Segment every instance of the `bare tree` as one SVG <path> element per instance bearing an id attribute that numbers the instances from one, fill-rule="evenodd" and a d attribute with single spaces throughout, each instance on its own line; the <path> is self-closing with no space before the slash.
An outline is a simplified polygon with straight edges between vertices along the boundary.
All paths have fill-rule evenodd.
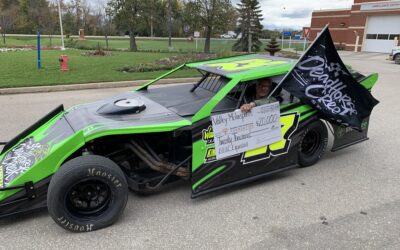
<path id="1" fill-rule="evenodd" d="M 10 31 L 13 27 L 16 20 L 15 19 L 16 13 L 16 8 L 14 7 L 10 7 L 9 9 L 0 11 L 0 31 L 4 45 L 6 45 L 6 33 Z"/>
<path id="2" fill-rule="evenodd" d="M 43 24 L 45 26 L 43 27 L 45 34 L 46 32 L 49 37 L 49 47 L 52 47 L 53 45 L 53 36 L 58 29 L 59 25 L 58 10 L 57 6 L 55 3 L 51 3 L 49 6 L 49 8 L 45 10 L 45 14 L 46 18 Z"/>

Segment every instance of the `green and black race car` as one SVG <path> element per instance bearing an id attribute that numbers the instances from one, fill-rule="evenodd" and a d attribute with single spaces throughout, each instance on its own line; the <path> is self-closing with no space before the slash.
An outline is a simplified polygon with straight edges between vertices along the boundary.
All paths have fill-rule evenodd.
<path id="1" fill-rule="evenodd" d="M 0 218 L 46 207 L 57 224 L 70 231 L 85 232 L 103 228 L 115 222 L 123 211 L 127 202 L 128 189 L 142 193 L 149 193 L 158 191 L 168 184 L 177 181 L 191 181 L 192 198 L 220 189 L 247 182 L 275 173 L 293 168 L 313 165 L 322 157 L 327 145 L 329 127 L 334 135 L 333 152 L 367 139 L 368 118 L 363 121 L 361 132 L 325 121 L 316 109 L 302 103 L 290 93 L 278 86 L 274 93 L 280 104 L 282 140 L 278 142 L 225 158 L 217 160 L 211 116 L 236 110 L 253 95 L 257 79 L 268 77 L 275 83 L 279 83 L 297 61 L 289 59 L 254 54 L 201 62 L 185 64 L 131 92 L 97 102 L 75 106 L 66 110 L 60 106 L 5 145 L 0 156 Z M 198 70 L 203 75 L 195 85 L 185 84 L 155 88 L 151 84 L 184 67 Z M 378 79 L 377 73 L 366 77 L 356 72 L 351 72 L 360 84 L 370 90 Z"/>

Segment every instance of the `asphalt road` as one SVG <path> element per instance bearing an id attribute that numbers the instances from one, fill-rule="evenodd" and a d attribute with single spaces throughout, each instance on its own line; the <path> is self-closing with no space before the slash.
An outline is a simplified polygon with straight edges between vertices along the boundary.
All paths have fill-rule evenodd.
<path id="1" fill-rule="evenodd" d="M 0 249 L 87 249 L 91 248 L 106 249 L 374 249 L 400 249 L 400 154 L 398 150 L 400 143 L 400 109 L 399 105 L 400 85 L 400 66 L 385 60 L 386 54 L 357 54 L 342 51 L 343 61 L 364 73 L 380 72 L 380 79 L 373 91 L 374 96 L 381 101 L 374 111 L 371 119 L 369 135 L 370 140 L 335 153 L 327 152 L 319 163 L 309 168 L 292 170 L 251 184 L 216 193 L 194 200 L 190 200 L 190 185 L 186 183 L 179 184 L 159 194 L 145 197 L 130 193 L 127 207 L 119 221 L 111 227 L 98 231 L 82 234 L 69 233 L 56 225 L 45 211 L 22 217 L 0 221 Z M 128 89 L 116 89 L 94 90 L 0 96 L 0 141 L 9 139 L 38 119 L 61 102 L 67 107 L 76 104 L 114 95 Z"/>

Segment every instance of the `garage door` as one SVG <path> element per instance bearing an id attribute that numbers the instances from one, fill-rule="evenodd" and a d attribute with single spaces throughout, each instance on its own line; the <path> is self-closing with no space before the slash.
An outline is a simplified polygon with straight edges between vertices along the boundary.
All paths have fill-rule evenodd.
<path id="1" fill-rule="evenodd" d="M 371 52 L 375 52 L 390 53 L 392 48 L 396 46 L 395 41 L 395 37 L 399 38 L 400 34 L 400 15 L 388 15 L 386 16 L 372 16 L 368 17 L 366 28 L 366 33 L 363 46 L 363 51 Z"/>

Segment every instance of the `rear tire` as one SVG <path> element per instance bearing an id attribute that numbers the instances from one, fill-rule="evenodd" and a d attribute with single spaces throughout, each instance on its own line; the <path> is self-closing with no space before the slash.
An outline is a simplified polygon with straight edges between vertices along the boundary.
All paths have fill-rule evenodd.
<path id="1" fill-rule="evenodd" d="M 299 156 L 299 163 L 300 167 L 307 167 L 313 165 L 318 162 L 326 150 L 328 138 L 328 132 L 325 124 L 321 120 L 316 120 L 307 125 L 300 142 Z"/>
<path id="2" fill-rule="evenodd" d="M 71 160 L 62 165 L 60 169 L 54 174 L 49 185 L 47 201 L 49 213 L 55 222 L 65 229 L 74 232 L 87 232 L 100 229 L 108 226 L 114 223 L 122 213 L 127 203 L 128 191 L 128 186 L 124 174 L 118 165 L 109 159 L 101 156 L 88 155 L 78 157 Z"/>

